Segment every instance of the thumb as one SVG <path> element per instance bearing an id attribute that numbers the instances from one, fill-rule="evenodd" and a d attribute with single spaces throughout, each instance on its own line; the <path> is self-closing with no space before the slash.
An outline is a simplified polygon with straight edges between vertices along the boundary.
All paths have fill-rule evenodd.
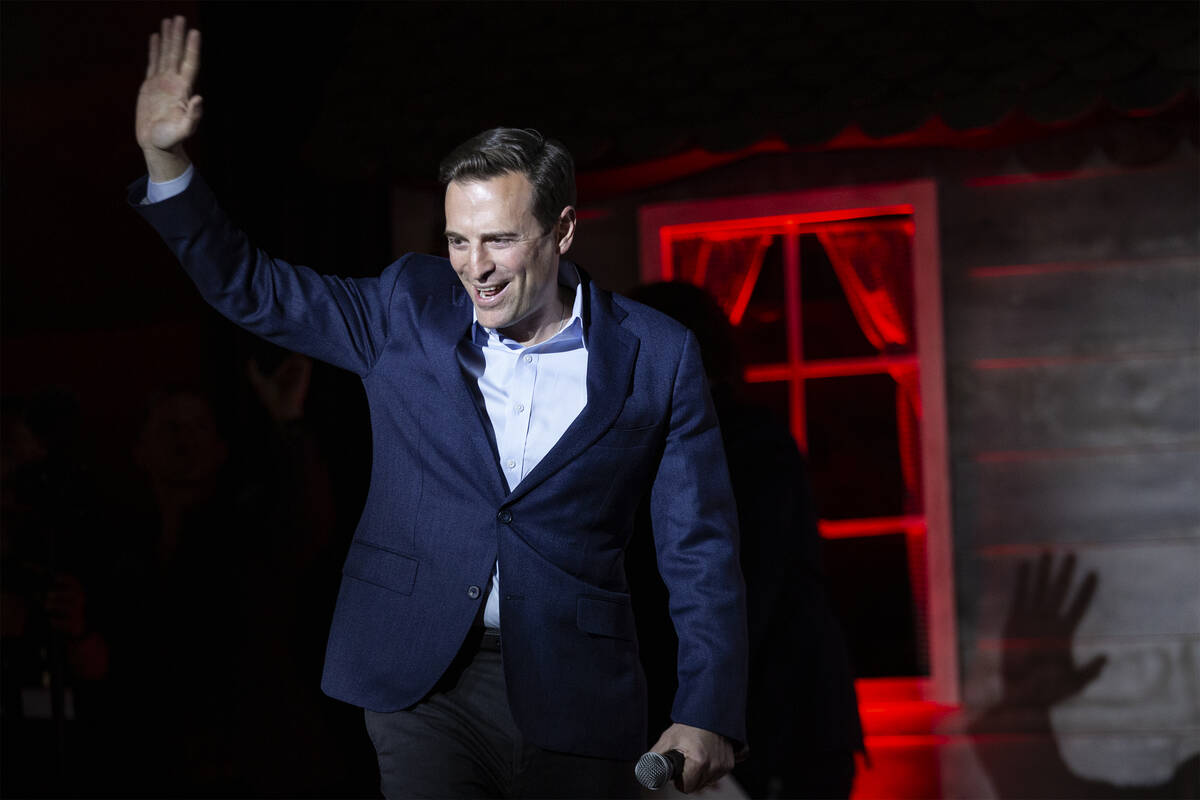
<path id="1" fill-rule="evenodd" d="M 1096 656 L 1081 668 L 1077 669 L 1066 683 L 1062 694 L 1064 698 L 1073 696 L 1095 680 L 1103 669 L 1107 662 L 1107 656 L 1102 654 Z"/>
<path id="2" fill-rule="evenodd" d="M 201 118 L 203 114 L 203 98 L 199 95 L 195 95 L 188 101 L 186 111 L 188 119 L 194 122 L 198 122 Z"/>
<path id="3" fill-rule="evenodd" d="M 1080 681 L 1079 684 L 1080 689 L 1095 680 L 1106 665 L 1108 659 L 1106 655 L 1100 654 L 1092 659 L 1078 671 Z"/>

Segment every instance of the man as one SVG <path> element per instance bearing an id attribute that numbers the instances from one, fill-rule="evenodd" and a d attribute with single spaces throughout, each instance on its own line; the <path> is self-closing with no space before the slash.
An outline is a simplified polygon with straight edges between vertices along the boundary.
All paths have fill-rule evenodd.
<path id="1" fill-rule="evenodd" d="M 350 369 L 362 377 L 371 409 L 374 448 L 371 487 L 345 566 L 321 683 L 328 695 L 364 707 L 386 796 L 629 796 L 633 761 L 644 747 L 645 692 L 623 564 L 636 508 L 650 485 L 657 550 L 680 642 L 678 691 L 670 725 L 652 749 L 680 751 L 686 759 L 678 787 L 689 792 L 712 783 L 729 770 L 744 738 L 745 654 L 744 594 L 737 559 L 735 512 L 718 431 L 694 338 L 684 328 L 647 308 L 594 287 L 585 273 L 563 258 L 576 234 L 573 165 L 565 149 L 533 132 L 502 128 L 483 133 L 456 149 L 442 165 L 449 260 L 409 253 L 372 279 L 345 280 L 288 264 L 253 248 L 224 215 L 181 147 L 198 127 L 202 101 L 191 92 L 199 64 L 200 36 L 178 16 L 150 38 L 148 69 L 138 99 L 136 131 L 150 175 L 132 185 L 130 199 L 170 246 L 207 300 L 236 323 L 289 349 Z"/>

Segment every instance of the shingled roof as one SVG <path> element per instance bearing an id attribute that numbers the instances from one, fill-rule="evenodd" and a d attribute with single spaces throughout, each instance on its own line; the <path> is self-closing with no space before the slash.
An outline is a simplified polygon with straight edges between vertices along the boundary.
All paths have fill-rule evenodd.
<path id="1" fill-rule="evenodd" d="M 1139 118 L 1195 108 L 1200 64 L 1198 7 L 1194 2 L 966 3 L 766 3 L 386 4 L 365 6 L 352 25 L 345 59 L 325 85 L 325 102 L 307 151 L 320 161 L 322 150 L 352 160 L 356 168 L 423 176 L 449 147 L 477 131 L 480 123 L 534 125 L 565 140 L 586 172 L 670 157 L 698 149 L 721 154 L 771 142 L 778 149 L 815 149 L 870 146 L 973 146 L 1004 132 L 1029 136 L 1102 116 Z"/>

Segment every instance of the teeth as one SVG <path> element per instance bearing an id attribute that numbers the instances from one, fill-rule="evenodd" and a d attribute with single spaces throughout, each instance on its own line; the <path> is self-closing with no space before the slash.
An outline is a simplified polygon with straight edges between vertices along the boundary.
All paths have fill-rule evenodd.
<path id="1" fill-rule="evenodd" d="M 485 298 L 489 298 L 493 296 L 499 291 L 498 287 L 487 287 L 485 288 L 479 288 L 478 292 L 480 296 Z"/>

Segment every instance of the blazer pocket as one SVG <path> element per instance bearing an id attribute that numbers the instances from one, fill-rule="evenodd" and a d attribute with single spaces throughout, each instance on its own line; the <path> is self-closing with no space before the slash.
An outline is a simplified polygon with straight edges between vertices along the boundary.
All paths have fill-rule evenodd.
<path id="1" fill-rule="evenodd" d="M 352 578 L 369 583 L 399 594 L 411 595 L 419 561 L 410 557 L 358 541 L 353 541 L 343 569 L 343 574 Z"/>
<path id="2" fill-rule="evenodd" d="M 629 428 L 619 427 L 610 428 L 596 440 L 595 445 L 600 447 L 623 448 L 645 447 L 653 443 L 656 433 L 659 428 L 658 424 L 646 426 Z"/>
<path id="3" fill-rule="evenodd" d="M 593 596 L 579 596 L 577 604 L 577 626 L 584 632 L 605 637 L 629 640 L 635 639 L 636 631 L 632 608 L 628 601 L 615 600 Z"/>

